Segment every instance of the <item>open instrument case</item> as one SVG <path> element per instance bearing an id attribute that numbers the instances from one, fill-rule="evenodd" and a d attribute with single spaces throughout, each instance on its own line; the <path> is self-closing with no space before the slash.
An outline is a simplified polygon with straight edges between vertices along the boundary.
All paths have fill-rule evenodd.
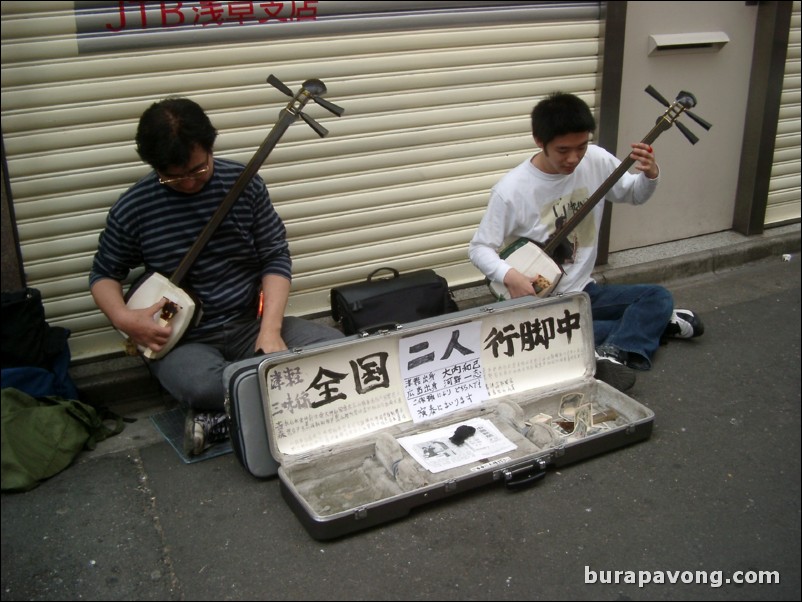
<path id="1" fill-rule="evenodd" d="M 635 400 L 594 378 L 595 359 L 589 297 L 582 292 L 544 299 L 516 299 L 417 322 L 367 336 L 355 336 L 265 359 L 257 369 L 270 449 L 277 462 L 281 494 L 313 538 L 321 540 L 334 538 L 407 515 L 414 507 L 496 482 L 515 490 L 542 479 L 549 469 L 649 438 L 655 414 Z"/>

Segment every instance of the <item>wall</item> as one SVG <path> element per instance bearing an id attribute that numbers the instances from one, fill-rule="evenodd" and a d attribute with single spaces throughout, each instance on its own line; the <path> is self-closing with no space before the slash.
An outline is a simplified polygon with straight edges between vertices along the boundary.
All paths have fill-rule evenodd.
<path id="1" fill-rule="evenodd" d="M 274 63 L 293 87 L 311 71 L 331 85 L 329 98 L 348 108 L 341 120 L 322 114 L 333 135 L 323 142 L 299 124 L 271 157 L 270 187 L 287 220 L 298 264 L 294 301 L 298 315 L 324 311 L 330 285 L 355 279 L 388 262 L 403 270 L 436 267 L 455 285 L 478 283 L 482 276 L 467 263 L 466 245 L 483 211 L 490 187 L 503 172 L 534 150 L 528 130 L 528 112 L 539 96 L 559 87 L 582 95 L 595 104 L 600 30 L 594 8 L 587 3 L 556 3 L 547 10 L 580 11 L 561 25 L 517 18 L 508 26 L 472 22 L 462 30 L 453 13 L 437 15 L 449 22 L 443 30 L 415 27 L 388 35 L 381 30 L 328 39 L 231 43 L 231 47 L 141 48 L 136 44 L 117 53 L 72 57 L 75 22 L 71 2 L 3 3 L 3 127 L 16 187 L 14 196 L 29 281 L 45 292 L 48 318 L 73 330 L 74 357 L 104 353 L 121 342 L 87 296 L 86 274 L 107 207 L 144 170 L 130 143 L 136 118 L 147 103 L 169 91 L 203 99 L 221 125 L 220 153 L 247 161 L 286 99 L 263 83 Z M 644 207 L 616 206 L 613 211 L 609 251 L 617 251 L 732 229 L 758 7 L 745 2 L 610 2 L 609 12 L 627 11 L 623 61 L 617 65 L 608 39 L 603 79 L 621 72 L 621 99 L 603 107 L 602 121 L 618 111 L 618 157 L 625 157 L 629 142 L 642 139 L 665 109 L 642 90 L 650 83 L 671 100 L 681 88 L 695 93 L 700 104 L 694 111 L 714 124 L 707 133 L 684 115 L 681 120 L 701 138 L 694 147 L 673 127 L 655 143 L 664 179 L 655 197 Z M 649 34 L 723 30 L 730 40 L 720 51 L 648 56 Z M 331 252 L 333 236 L 344 242 L 342 257 Z M 4 229 L 4 286 L 9 235 Z M 413 232 L 403 250 L 397 240 L 408 231 Z M 441 255 L 430 253 L 436 234 Z M 366 227 L 372 213 L 381 219 Z M 356 192 L 342 187 L 352 181 Z"/>
<path id="2" fill-rule="evenodd" d="M 661 186 L 645 207 L 613 206 L 610 252 L 731 229 L 739 168 L 757 12 L 757 7 L 744 2 L 651 2 L 633 1 L 628 4 L 617 156 L 623 157 L 630 143 L 642 140 L 664 108 L 643 91 L 650 84 L 671 102 L 681 89 L 693 93 L 699 102 L 693 112 L 714 125 L 708 133 L 685 115 L 679 119 L 701 139 L 692 146 L 675 126 L 664 132 L 654 145 L 661 170 Z M 649 56 L 649 34 L 725 31 L 730 40 L 718 51 L 669 51 L 665 55 Z"/>

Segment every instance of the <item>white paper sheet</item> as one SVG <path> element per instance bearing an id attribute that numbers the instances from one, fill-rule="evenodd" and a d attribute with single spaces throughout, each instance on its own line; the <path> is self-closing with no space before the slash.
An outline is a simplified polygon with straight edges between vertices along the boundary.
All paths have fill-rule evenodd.
<path id="1" fill-rule="evenodd" d="M 474 418 L 459 423 L 401 438 L 398 441 L 409 454 L 426 469 L 433 473 L 437 473 L 453 468 L 484 460 L 514 450 L 517 446 L 503 435 L 490 421 L 482 418 Z M 474 434 L 468 437 L 459 445 L 451 440 L 459 426 L 467 426 L 475 429 Z"/>

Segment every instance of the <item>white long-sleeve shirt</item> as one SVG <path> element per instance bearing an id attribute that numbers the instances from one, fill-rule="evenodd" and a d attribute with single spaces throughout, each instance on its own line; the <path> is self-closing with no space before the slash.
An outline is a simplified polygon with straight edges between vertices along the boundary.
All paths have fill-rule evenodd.
<path id="1" fill-rule="evenodd" d="M 585 155 L 574 171 L 568 175 L 546 173 L 537 168 L 527 159 L 509 172 L 493 187 L 487 209 L 469 246 L 469 255 L 473 264 L 492 281 L 502 282 L 511 266 L 499 257 L 499 251 L 521 236 L 543 244 L 558 228 L 558 218 L 562 222 L 570 218 L 621 163 L 616 157 L 598 146 L 589 145 Z M 598 203 L 570 234 L 567 240 L 573 248 L 573 258 L 562 266 L 565 272 L 555 292 L 581 291 L 592 280 L 591 275 L 596 261 L 598 237 L 603 213 L 603 203 Z M 641 173 L 634 174 L 626 172 L 605 195 L 606 200 L 636 204 L 646 203 L 656 188 L 659 178 L 652 180 Z"/>

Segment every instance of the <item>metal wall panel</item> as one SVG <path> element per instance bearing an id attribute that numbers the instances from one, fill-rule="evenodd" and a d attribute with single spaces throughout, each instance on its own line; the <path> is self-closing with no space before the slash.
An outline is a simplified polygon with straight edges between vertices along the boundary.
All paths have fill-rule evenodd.
<path id="1" fill-rule="evenodd" d="M 802 128 L 802 101 L 800 69 L 801 27 L 802 19 L 800 11 L 801 2 L 794 2 L 789 37 L 787 59 L 781 98 L 781 104 L 766 212 L 765 225 L 770 225 L 799 220 L 802 215 L 802 202 L 800 198 L 802 190 L 800 176 L 802 172 L 801 150 Z"/>
<path id="2" fill-rule="evenodd" d="M 118 2 L 19 2 L 2 4 L 2 120 L 10 182 L 28 285 L 42 290 L 48 322 L 70 328 L 73 358 L 79 360 L 121 352 L 122 338 L 95 307 L 88 290 L 88 271 L 108 209 L 126 188 L 148 171 L 134 151 L 133 139 L 139 115 L 153 102 L 173 93 L 189 97 L 203 105 L 220 132 L 215 154 L 247 163 L 289 100 L 264 82 L 272 72 L 295 91 L 305 79 L 318 78 L 328 86 L 327 98 L 347 110 L 340 119 L 311 104 L 306 111 L 331 131 L 322 141 L 301 121 L 291 126 L 260 171 L 287 226 L 295 273 L 289 311 L 299 316 L 326 313 L 330 287 L 364 278 L 374 269 L 388 264 L 402 271 L 432 267 L 457 286 L 482 280 L 467 258 L 467 245 L 485 209 L 490 187 L 504 173 L 533 151 L 528 113 L 539 97 L 558 89 L 578 94 L 594 107 L 599 74 L 600 24 L 599 3 L 455 2 L 323 2 L 287 3 L 317 10 L 316 19 L 286 19 L 261 30 L 255 25 L 133 31 L 121 39 L 103 31 L 102 22 L 111 20 Z M 185 11 L 200 3 L 184 2 Z"/>

